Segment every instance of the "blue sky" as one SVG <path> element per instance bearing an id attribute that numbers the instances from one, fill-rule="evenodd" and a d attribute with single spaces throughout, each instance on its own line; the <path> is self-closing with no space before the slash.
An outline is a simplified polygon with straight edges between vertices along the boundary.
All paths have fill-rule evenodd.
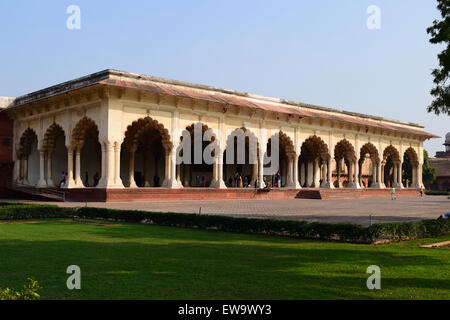
<path id="1" fill-rule="evenodd" d="M 443 48 L 429 44 L 426 29 L 439 16 L 435 1 L 413 0 L 360 0 L 270 1 L 256 0 L 126 1 L 62 1 L 2 0 L 0 4 L 0 95 L 17 96 L 84 75 L 109 68 L 216 86 L 259 94 L 423 124 L 426 130 L 441 136 L 450 131 L 449 117 L 427 114 L 425 109 L 432 99 L 428 92 L 432 86 L 431 69 L 437 66 L 437 53 Z M 366 27 L 367 7 L 372 4 L 381 7 L 381 30 L 370 30 Z M 66 29 L 67 7 L 74 4 L 81 8 L 81 30 Z M 431 154 L 443 149 L 443 139 L 435 139 L 424 144 Z"/>

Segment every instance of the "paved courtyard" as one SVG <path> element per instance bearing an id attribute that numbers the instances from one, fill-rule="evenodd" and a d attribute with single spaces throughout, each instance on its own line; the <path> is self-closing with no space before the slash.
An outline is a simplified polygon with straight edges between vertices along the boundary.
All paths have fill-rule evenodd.
<path id="1" fill-rule="evenodd" d="M 445 212 L 450 211 L 450 199 L 445 196 L 422 197 L 404 197 L 393 201 L 389 198 L 369 198 L 365 199 L 313 200 L 294 199 L 282 200 L 192 200 L 156 202 L 97 203 L 81 203 L 77 202 L 59 203 L 59 205 L 73 207 L 86 205 L 95 207 L 162 212 L 197 213 L 208 214 L 247 217 L 289 219 L 328 222 L 346 222 L 357 223 L 365 225 L 369 225 L 369 215 L 373 216 L 373 222 L 409 221 L 427 218 L 436 218 Z"/>

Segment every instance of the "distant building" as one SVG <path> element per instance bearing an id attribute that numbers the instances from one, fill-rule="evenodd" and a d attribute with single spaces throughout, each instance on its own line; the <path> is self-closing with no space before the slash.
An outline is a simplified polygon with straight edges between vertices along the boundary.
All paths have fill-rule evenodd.
<path id="1" fill-rule="evenodd" d="M 435 158 L 430 158 L 429 160 L 430 166 L 436 169 L 436 179 L 435 183 L 431 185 L 431 189 L 440 190 L 450 190 L 450 132 L 447 133 L 444 145 L 446 150 L 444 151 L 437 152 Z"/>
<path id="2" fill-rule="evenodd" d="M 12 178 L 12 170 L 14 166 L 13 157 L 13 123 L 11 119 L 7 116 L 5 112 L 0 112 L 0 197 L 5 197 L 5 188 L 11 184 Z M 0 97 L 0 111 L 10 105 L 14 100 L 14 98 L 4 97 Z"/>

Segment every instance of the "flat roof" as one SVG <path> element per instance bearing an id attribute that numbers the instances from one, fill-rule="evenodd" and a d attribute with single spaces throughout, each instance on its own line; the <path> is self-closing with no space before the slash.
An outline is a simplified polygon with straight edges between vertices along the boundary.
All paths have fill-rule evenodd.
<path id="1" fill-rule="evenodd" d="M 209 101 L 229 105 L 234 105 L 247 108 L 287 114 L 304 118 L 318 118 L 338 121 L 396 131 L 423 136 L 427 138 L 435 138 L 440 137 L 423 131 L 423 126 L 415 123 L 398 121 L 381 117 L 303 103 L 281 99 L 257 95 L 244 92 L 191 83 L 116 70 L 108 69 L 69 81 L 18 97 L 5 109 L 10 109 L 66 93 L 98 84 L 110 86 L 134 89 L 181 97 Z"/>

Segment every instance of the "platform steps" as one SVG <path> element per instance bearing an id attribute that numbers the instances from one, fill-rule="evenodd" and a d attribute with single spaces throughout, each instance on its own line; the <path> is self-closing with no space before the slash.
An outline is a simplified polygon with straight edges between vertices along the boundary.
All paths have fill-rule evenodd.
<path id="1" fill-rule="evenodd" d="M 37 188 L 29 186 L 19 186 L 15 185 L 17 186 L 12 186 L 10 189 L 15 192 L 21 193 L 25 195 L 30 196 L 37 198 L 41 200 L 53 201 L 64 202 L 65 200 L 65 193 L 62 191 L 60 191 L 56 188 Z"/>

